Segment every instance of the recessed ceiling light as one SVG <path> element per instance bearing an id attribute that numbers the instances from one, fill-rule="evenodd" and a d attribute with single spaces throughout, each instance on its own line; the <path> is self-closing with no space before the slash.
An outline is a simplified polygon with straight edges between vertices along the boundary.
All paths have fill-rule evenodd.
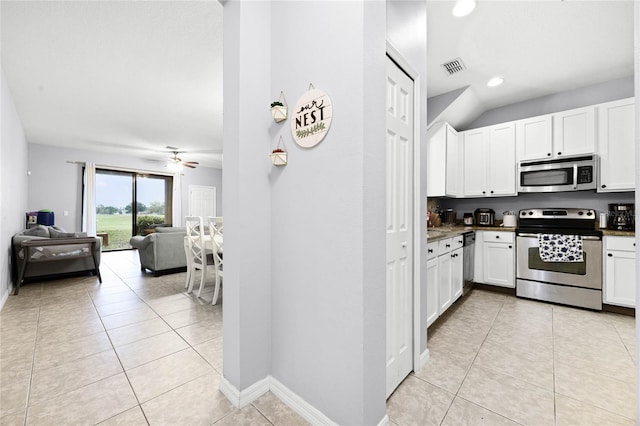
<path id="1" fill-rule="evenodd" d="M 476 5 L 476 0 L 457 0 L 452 11 L 453 15 L 457 17 L 462 17 L 467 15 L 471 13 L 474 9 Z"/>
<path id="2" fill-rule="evenodd" d="M 490 87 L 495 87 L 501 85 L 504 81 L 505 80 L 501 77 L 497 77 L 499 76 L 491 78 L 487 83 L 487 86 Z"/>

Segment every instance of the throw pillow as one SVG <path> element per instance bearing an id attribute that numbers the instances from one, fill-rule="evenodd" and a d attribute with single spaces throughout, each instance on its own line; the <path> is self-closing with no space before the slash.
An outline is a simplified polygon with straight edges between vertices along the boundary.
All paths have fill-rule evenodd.
<path id="1" fill-rule="evenodd" d="M 23 235 L 31 236 L 46 237 L 50 237 L 50 234 L 49 227 L 42 225 L 37 225 L 36 227 L 30 228 L 22 232 Z"/>
<path id="2" fill-rule="evenodd" d="M 186 227 L 156 227 L 155 230 L 156 232 L 161 233 L 184 232 L 186 232 Z"/>
<path id="3" fill-rule="evenodd" d="M 51 228 L 49 230 L 50 238 L 70 238 L 85 237 L 88 235 L 84 232 L 61 232 L 55 229 Z"/>

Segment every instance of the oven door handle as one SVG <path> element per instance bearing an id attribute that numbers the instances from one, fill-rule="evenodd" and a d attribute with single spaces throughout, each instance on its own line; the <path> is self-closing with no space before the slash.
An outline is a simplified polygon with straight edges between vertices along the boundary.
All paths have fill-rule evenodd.
<path id="1" fill-rule="evenodd" d="M 573 188 L 574 190 L 577 189 L 578 185 L 578 166 L 579 165 L 575 164 L 573 166 Z"/>
<path id="2" fill-rule="evenodd" d="M 517 236 L 523 237 L 536 238 L 541 234 L 529 233 L 520 233 L 522 234 L 517 234 Z M 597 236 L 582 236 L 582 239 L 585 240 L 601 240 L 601 237 Z"/>

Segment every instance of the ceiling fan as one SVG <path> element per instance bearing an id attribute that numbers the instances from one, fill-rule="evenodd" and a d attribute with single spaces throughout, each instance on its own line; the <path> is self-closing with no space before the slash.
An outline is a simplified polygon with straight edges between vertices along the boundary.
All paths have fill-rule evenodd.
<path id="1" fill-rule="evenodd" d="M 167 162 L 167 166 L 174 168 L 184 166 L 184 167 L 195 168 L 200 163 L 193 161 L 184 161 L 177 155 L 183 152 L 174 150 L 170 152 L 173 153 L 172 154 Z M 171 149 L 177 149 L 172 147 L 167 147 Z"/>

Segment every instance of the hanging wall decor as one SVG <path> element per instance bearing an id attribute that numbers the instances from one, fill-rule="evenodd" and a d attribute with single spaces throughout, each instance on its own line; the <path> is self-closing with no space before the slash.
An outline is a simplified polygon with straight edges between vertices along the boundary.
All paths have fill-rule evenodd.
<path id="1" fill-rule="evenodd" d="M 288 162 L 288 153 L 286 150 L 282 136 L 280 136 L 278 144 L 276 148 L 271 152 L 270 156 L 272 163 L 276 166 L 285 166 Z"/>
<path id="2" fill-rule="evenodd" d="M 310 83 L 309 90 L 300 97 L 295 106 L 294 115 L 291 121 L 291 129 L 293 138 L 298 145 L 305 148 L 309 148 L 314 146 L 321 142 L 326 135 L 330 127 L 332 119 L 332 105 L 329 96 L 323 91 L 315 89 Z"/>
<path id="3" fill-rule="evenodd" d="M 275 101 L 271 103 L 271 113 L 275 122 L 280 122 L 286 120 L 287 116 L 287 109 L 286 102 L 284 98 L 284 94 L 281 90 L 279 100 Z"/>

